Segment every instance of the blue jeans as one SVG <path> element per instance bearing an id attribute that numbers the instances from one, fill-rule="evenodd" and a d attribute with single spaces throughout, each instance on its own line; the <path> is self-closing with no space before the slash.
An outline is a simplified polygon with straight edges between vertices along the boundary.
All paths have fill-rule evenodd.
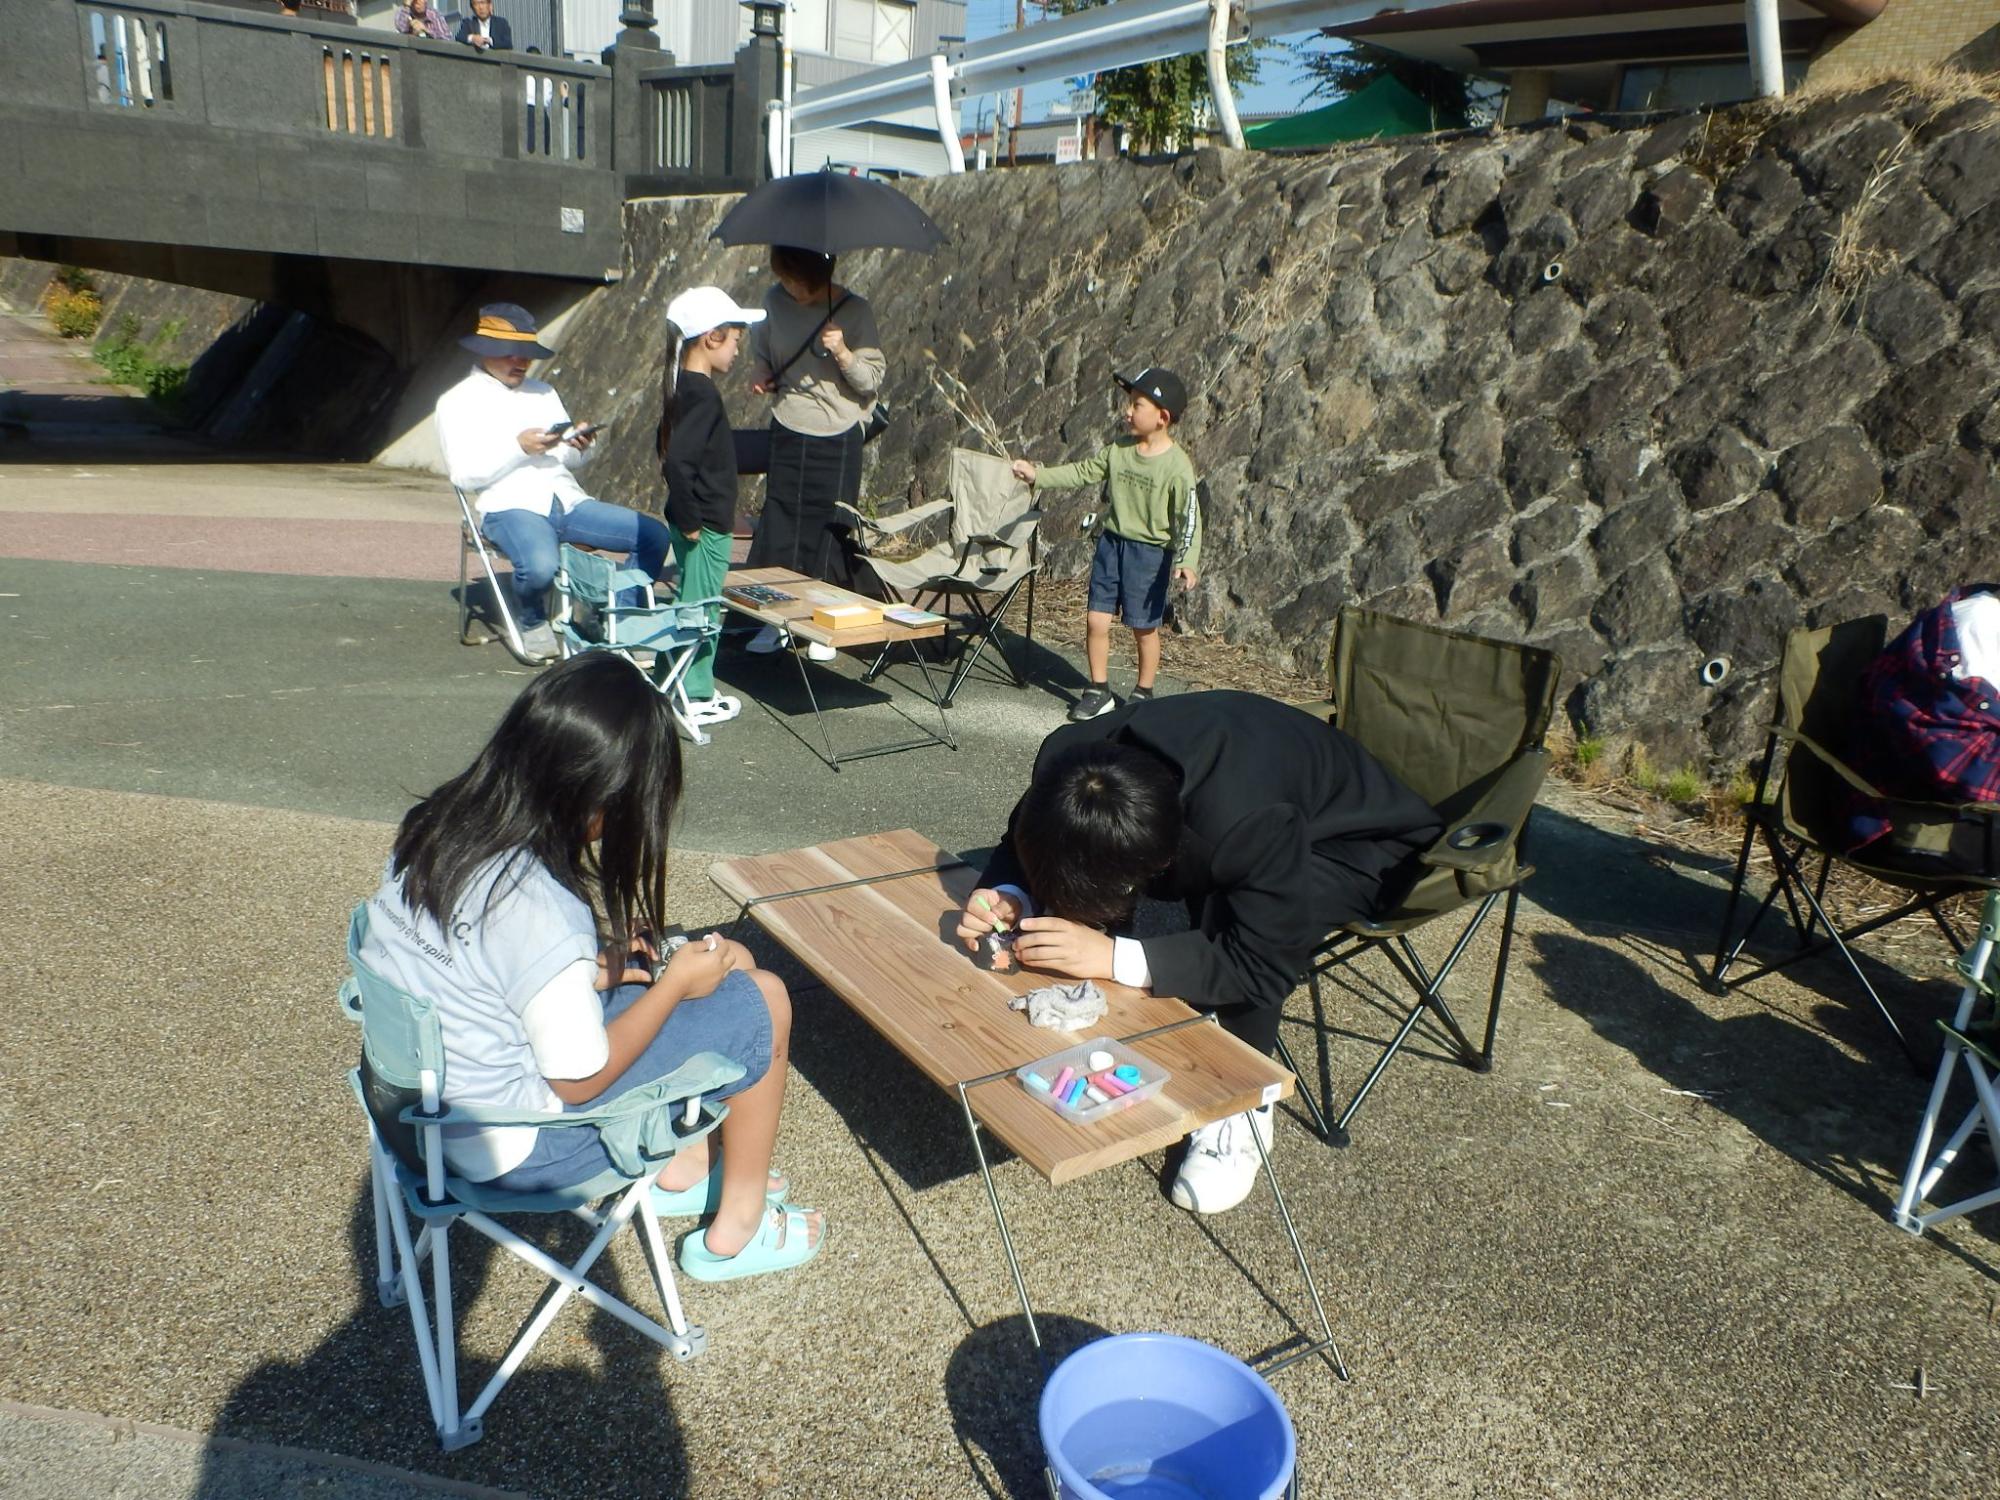
<path id="1" fill-rule="evenodd" d="M 493 512 L 480 517 L 481 532 L 507 556 L 513 567 L 517 623 L 523 630 L 546 622 L 544 599 L 557 570 L 560 542 L 627 553 L 626 565 L 658 577 L 671 546 L 671 535 L 663 520 L 612 504 L 587 498 L 566 512 L 553 498 L 546 515 L 519 508 Z M 637 596 L 620 598 L 621 605 L 642 603 Z"/>

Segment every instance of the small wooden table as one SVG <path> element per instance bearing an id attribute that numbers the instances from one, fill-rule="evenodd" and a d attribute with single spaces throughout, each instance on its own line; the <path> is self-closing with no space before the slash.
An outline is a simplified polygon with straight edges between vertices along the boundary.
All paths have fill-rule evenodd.
<path id="1" fill-rule="evenodd" d="M 942 695 L 915 642 L 944 635 L 949 623 L 942 618 L 912 627 L 887 620 L 878 625 L 831 631 L 812 623 L 814 607 L 853 604 L 882 608 L 881 602 L 783 568 L 740 568 L 727 571 L 721 595 L 729 610 L 787 632 L 797 640 L 841 650 L 875 648 L 877 656 L 863 680 L 875 681 L 897 646 L 906 646 L 922 675 L 929 701 L 939 714 L 940 730 L 914 738 L 836 753 L 803 653 L 793 652 L 824 748 L 816 748 L 802 735 L 796 735 L 836 772 L 846 762 L 934 745 L 957 751 L 948 718 L 948 695 Z M 768 587 L 793 596 L 786 600 L 764 602 L 743 594 L 744 585 Z M 924 729 L 892 700 L 891 706 L 911 725 Z M 790 729 L 792 725 L 774 713 L 773 717 Z"/>
<path id="2" fill-rule="evenodd" d="M 1099 1024 L 1068 1035 L 1034 1027 L 1007 1000 L 1052 980 L 1048 974 L 985 971 L 947 937 L 976 884 L 977 870 L 909 829 L 777 853 L 718 862 L 709 868 L 713 882 L 931 1080 L 959 1098 L 1032 1341 L 1042 1348 L 1023 1276 L 979 1132 L 984 1127 L 1054 1185 L 1174 1144 L 1197 1127 L 1291 1094 L 1291 1074 L 1179 1001 L 1104 982 L 1109 1008 Z M 1014 1069 L 1087 1038 L 1105 1036 L 1133 1045 L 1172 1074 L 1159 1095 L 1087 1125 L 1073 1125 L 1029 1095 L 1013 1076 Z M 1265 1367 L 1265 1373 L 1324 1351 L 1343 1380 L 1347 1375 L 1288 1209 L 1259 1138 L 1263 1167 L 1318 1318 L 1321 1338 Z"/>

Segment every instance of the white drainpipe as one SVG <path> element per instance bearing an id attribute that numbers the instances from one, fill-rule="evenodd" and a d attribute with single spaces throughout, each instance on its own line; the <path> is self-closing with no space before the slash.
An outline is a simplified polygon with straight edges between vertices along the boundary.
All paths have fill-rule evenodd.
<path id="1" fill-rule="evenodd" d="M 954 110 L 950 96 L 950 72 L 947 60 L 943 54 L 933 54 L 930 59 L 933 100 L 940 139 L 945 149 L 952 175 L 961 174 L 965 169 L 965 162 Z"/>
<path id="2" fill-rule="evenodd" d="M 1231 0 L 1211 0 L 1208 42 L 1206 50 L 1206 70 L 1219 128 L 1226 145 L 1232 149 L 1244 150 L 1245 141 L 1227 76 L 1226 55 L 1232 9 Z"/>
<path id="3" fill-rule="evenodd" d="M 1746 23 L 1751 73 L 1758 97 L 1781 98 L 1785 91 L 1778 9 L 1778 0 L 1746 0 Z"/>

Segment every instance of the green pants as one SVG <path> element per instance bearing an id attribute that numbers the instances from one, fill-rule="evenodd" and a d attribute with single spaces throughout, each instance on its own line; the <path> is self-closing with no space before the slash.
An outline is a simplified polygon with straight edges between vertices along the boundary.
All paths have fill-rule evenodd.
<path id="1" fill-rule="evenodd" d="M 729 567 L 732 538 L 728 533 L 705 529 L 693 540 L 676 529 L 672 531 L 672 547 L 680 572 L 679 598 L 690 601 L 719 596 Z M 688 698 L 699 702 L 715 695 L 713 668 L 718 642 L 713 636 L 698 649 L 684 678 Z M 711 608 L 711 619 L 720 618 L 720 605 Z"/>

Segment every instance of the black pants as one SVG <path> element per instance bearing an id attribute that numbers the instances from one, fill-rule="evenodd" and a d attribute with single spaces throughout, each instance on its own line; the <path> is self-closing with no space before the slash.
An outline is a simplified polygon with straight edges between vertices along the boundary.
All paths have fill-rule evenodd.
<path id="1" fill-rule="evenodd" d="M 1420 844 L 1370 845 L 1360 868 L 1316 850 L 1312 865 L 1310 898 L 1319 930 L 1331 935 L 1352 921 L 1369 919 L 1394 908 L 1421 873 L 1415 856 L 1436 834 L 1428 830 Z M 1281 994 L 1267 1003 L 1204 1006 L 1196 1000 L 1188 1001 L 1196 1011 L 1213 1011 L 1224 1030 L 1265 1056 L 1275 1052 L 1286 996 Z M 1187 904 L 1194 927 L 1213 932 L 1226 922 L 1226 892 L 1209 898 L 1191 898 Z M 1211 904 L 1220 902 L 1222 908 L 1211 911 Z M 1299 978 L 1303 979 L 1308 969 L 1300 967 Z M 1207 925 L 1211 916 L 1218 926 Z"/>
<path id="2" fill-rule="evenodd" d="M 774 421 L 770 427 L 770 452 L 764 506 L 746 564 L 751 567 L 783 567 L 847 588 L 853 581 L 852 548 L 848 528 L 835 524 L 835 502 L 856 503 L 859 499 L 862 459 L 862 432 L 859 425 L 834 437 L 800 434 Z"/>

